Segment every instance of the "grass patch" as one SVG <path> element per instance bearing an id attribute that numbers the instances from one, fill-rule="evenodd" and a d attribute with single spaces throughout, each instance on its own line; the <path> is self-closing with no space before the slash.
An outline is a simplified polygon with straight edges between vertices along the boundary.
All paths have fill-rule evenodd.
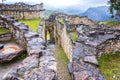
<path id="1" fill-rule="evenodd" d="M 77 37 L 78 39 L 76 32 L 71 32 L 70 34 L 73 41 L 77 41 Z"/>
<path id="2" fill-rule="evenodd" d="M 19 22 L 22 22 L 28 25 L 33 31 L 37 32 L 38 27 L 41 20 L 42 19 L 32 19 L 28 20 L 19 20 Z"/>
<path id="3" fill-rule="evenodd" d="M 62 18 L 58 18 L 58 21 L 62 23 L 63 24 L 65 24 L 64 19 Z"/>
<path id="4" fill-rule="evenodd" d="M 120 80 L 120 53 L 116 53 L 116 54 L 109 53 L 109 54 L 104 55 L 99 58 L 98 60 L 100 67 L 99 65 L 99 69 L 101 70 L 102 75 L 104 75 L 105 76 L 107 80 Z M 116 78 L 118 79 L 115 79 Z"/>
<path id="5" fill-rule="evenodd" d="M 0 28 L 0 34 L 3 34 L 9 32 L 9 30 L 4 28 Z"/>
<path id="6" fill-rule="evenodd" d="M 119 22 L 110 20 L 105 22 L 101 22 L 98 24 L 102 24 L 110 26 L 114 26 L 119 24 Z"/>
<path id="7" fill-rule="evenodd" d="M 58 80 L 72 80 L 68 70 L 67 66 L 69 62 L 68 58 L 67 58 L 66 54 L 63 49 L 59 47 L 56 45 L 54 49 L 52 49 L 52 50 L 54 54 L 54 56 L 57 62 L 57 70 L 58 76 Z"/>

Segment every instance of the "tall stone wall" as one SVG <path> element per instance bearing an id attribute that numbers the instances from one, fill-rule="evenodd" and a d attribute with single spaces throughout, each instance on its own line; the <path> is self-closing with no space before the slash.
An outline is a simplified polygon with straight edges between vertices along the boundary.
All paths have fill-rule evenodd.
<path id="1" fill-rule="evenodd" d="M 13 36 L 18 42 L 20 44 L 25 47 L 25 45 L 29 56 L 25 59 L 23 60 L 22 64 L 17 67 L 16 69 L 12 70 L 7 73 L 6 74 L 3 78 L 2 80 L 57 80 L 57 76 L 56 71 L 57 71 L 56 64 L 57 66 L 55 58 L 53 57 L 53 53 L 48 49 L 46 48 L 46 44 L 43 40 L 38 34 L 34 32 L 30 29 L 29 28 L 28 26 L 23 23 L 21 23 L 15 20 L 14 18 L 7 16 L 0 15 L 0 21 L 1 19 L 4 25 L 4 27 L 9 29 Z M 42 34 L 42 32 L 39 32 L 39 34 Z"/>
<path id="2" fill-rule="evenodd" d="M 44 13 L 43 3 L 34 5 L 30 5 L 20 2 L 19 3 L 11 4 L 5 4 L 1 5 L 0 14 L 5 15 L 7 15 L 8 17 L 8 15 L 15 18 L 16 19 L 30 19 L 39 18 L 43 18 L 43 11 Z"/>
<path id="3" fill-rule="evenodd" d="M 54 27 L 55 28 L 54 31 L 55 35 L 56 43 L 62 47 L 66 54 L 69 60 L 72 61 L 72 56 L 73 44 L 69 34 L 68 34 L 67 30 L 67 26 L 66 25 L 61 23 L 58 21 L 56 21 L 56 23 Z"/>

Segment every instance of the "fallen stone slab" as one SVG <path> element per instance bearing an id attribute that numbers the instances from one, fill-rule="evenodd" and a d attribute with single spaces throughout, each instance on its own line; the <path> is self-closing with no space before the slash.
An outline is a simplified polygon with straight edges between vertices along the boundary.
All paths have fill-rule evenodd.
<path id="1" fill-rule="evenodd" d="M 7 43 L 9 44 L 4 44 L 4 46 L 1 50 L 0 48 L 0 61 L 1 63 L 6 62 L 8 62 L 12 60 L 16 57 L 20 55 L 20 53 L 21 55 L 24 50 L 23 48 L 18 45 L 14 43 Z"/>
<path id="2" fill-rule="evenodd" d="M 98 60 L 97 62 L 96 56 L 85 56 L 84 58 L 84 62 L 87 62 L 93 64 L 98 65 Z"/>

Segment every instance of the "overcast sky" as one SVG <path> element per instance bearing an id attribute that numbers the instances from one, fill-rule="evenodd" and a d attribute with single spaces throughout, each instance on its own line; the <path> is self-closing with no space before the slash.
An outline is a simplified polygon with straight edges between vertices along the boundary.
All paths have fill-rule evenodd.
<path id="1" fill-rule="evenodd" d="M 45 7 L 46 7 L 50 6 L 48 7 L 61 8 L 65 7 L 63 8 L 68 7 L 74 6 L 72 7 L 77 6 L 78 6 L 82 8 L 86 8 L 85 9 L 90 7 L 103 6 L 107 5 L 107 1 L 109 0 L 7 0 L 3 2 L 6 3 L 10 3 L 21 2 L 25 2 L 33 4 L 37 4 L 36 3 L 38 4 L 42 2 L 44 3 Z"/>

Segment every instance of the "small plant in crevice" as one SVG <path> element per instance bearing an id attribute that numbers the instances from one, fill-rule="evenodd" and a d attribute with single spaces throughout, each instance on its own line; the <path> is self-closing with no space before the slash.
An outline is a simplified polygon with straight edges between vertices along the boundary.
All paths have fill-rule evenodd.
<path id="1" fill-rule="evenodd" d="M 71 32 L 70 34 L 73 41 L 77 41 L 78 38 L 76 32 Z"/>

